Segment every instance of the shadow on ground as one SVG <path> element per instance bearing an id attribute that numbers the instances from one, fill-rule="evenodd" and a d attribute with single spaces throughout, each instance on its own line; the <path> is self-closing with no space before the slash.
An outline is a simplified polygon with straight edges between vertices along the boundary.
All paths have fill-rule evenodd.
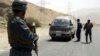
<path id="1" fill-rule="evenodd" d="M 53 40 L 51 39 L 46 41 L 51 42 L 70 42 L 72 40 L 70 39 L 59 39 Z"/>
<path id="2" fill-rule="evenodd" d="M 80 42 L 83 44 L 90 44 L 92 42 L 85 43 L 87 42 Z"/>

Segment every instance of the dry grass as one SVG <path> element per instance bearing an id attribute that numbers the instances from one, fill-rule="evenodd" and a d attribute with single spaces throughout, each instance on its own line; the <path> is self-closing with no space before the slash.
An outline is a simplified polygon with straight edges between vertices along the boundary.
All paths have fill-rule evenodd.
<path id="1" fill-rule="evenodd" d="M 51 23 L 51 22 L 56 16 L 60 16 L 65 14 L 59 13 L 50 9 L 43 8 L 46 10 L 42 12 L 39 10 L 42 8 L 33 4 L 28 4 L 28 8 L 26 13 L 26 17 L 33 17 L 37 19 L 39 21 L 41 21 L 39 22 L 43 25 L 49 25 L 47 24 Z"/>

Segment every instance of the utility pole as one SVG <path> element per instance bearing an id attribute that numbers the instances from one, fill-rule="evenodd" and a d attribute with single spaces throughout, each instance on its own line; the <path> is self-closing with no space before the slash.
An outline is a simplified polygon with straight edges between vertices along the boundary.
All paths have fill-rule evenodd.
<path id="1" fill-rule="evenodd" d="M 45 5 L 48 4 L 50 3 L 48 3 L 44 0 L 41 0 L 40 3 L 41 7 L 40 11 L 43 12 L 45 12 Z"/>
<path id="2" fill-rule="evenodd" d="M 45 5 L 48 4 L 45 0 L 41 0 L 40 3 L 40 7 L 41 5 L 40 10 L 40 22 L 43 21 L 45 22 L 46 17 L 45 12 Z M 45 23 L 40 23 L 43 25 Z"/>
<path id="3" fill-rule="evenodd" d="M 67 13 L 69 15 L 71 15 L 71 1 L 69 0 L 68 1 Z"/>
<path id="4" fill-rule="evenodd" d="M 40 11 L 43 12 L 45 11 L 45 0 L 41 0 L 40 5 L 41 3 L 41 6 Z"/>

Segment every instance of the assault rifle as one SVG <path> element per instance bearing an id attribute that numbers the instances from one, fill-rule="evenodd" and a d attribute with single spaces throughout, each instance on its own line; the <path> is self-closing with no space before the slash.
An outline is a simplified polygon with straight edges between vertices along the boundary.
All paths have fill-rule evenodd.
<path id="1" fill-rule="evenodd" d="M 38 38 L 37 41 L 36 39 L 33 43 L 33 49 L 35 52 L 37 56 L 38 56 L 38 42 L 37 44 Z M 39 38 L 38 37 L 36 33 L 36 29 L 34 24 L 32 25 L 31 26 L 28 22 L 27 24 L 28 26 L 32 32 L 34 32 L 35 37 Z"/>

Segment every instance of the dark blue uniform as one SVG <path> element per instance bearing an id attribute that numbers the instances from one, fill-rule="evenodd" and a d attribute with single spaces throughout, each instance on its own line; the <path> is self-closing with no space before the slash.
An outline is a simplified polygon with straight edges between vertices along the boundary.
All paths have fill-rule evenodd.
<path id="1" fill-rule="evenodd" d="M 82 25 L 79 21 L 77 24 L 77 29 L 76 33 L 77 41 L 80 41 L 81 35 L 80 37 L 81 33 Z"/>
<path id="2" fill-rule="evenodd" d="M 31 31 L 30 30 L 23 18 L 16 16 L 12 17 L 8 22 L 8 29 L 7 27 L 8 31 L 8 37 L 11 48 L 10 52 L 10 56 L 15 56 L 13 55 L 17 56 L 31 56 L 31 52 L 33 47 L 33 41 L 34 41 L 36 36 L 35 33 L 34 33 Z M 17 54 L 18 54 L 19 55 L 17 55 Z"/>
<path id="3" fill-rule="evenodd" d="M 25 21 L 24 18 L 27 8 L 27 2 L 26 1 L 14 0 L 12 4 L 12 8 L 13 14 L 15 16 L 11 16 L 9 19 L 8 24 L 7 30 L 8 28 L 8 37 L 9 43 L 11 47 L 10 54 L 9 56 L 32 56 L 31 52 L 33 48 L 34 44 L 33 46 L 33 42 L 38 40 L 37 35 L 31 31 L 33 29 L 30 29 L 30 28 Z"/>

